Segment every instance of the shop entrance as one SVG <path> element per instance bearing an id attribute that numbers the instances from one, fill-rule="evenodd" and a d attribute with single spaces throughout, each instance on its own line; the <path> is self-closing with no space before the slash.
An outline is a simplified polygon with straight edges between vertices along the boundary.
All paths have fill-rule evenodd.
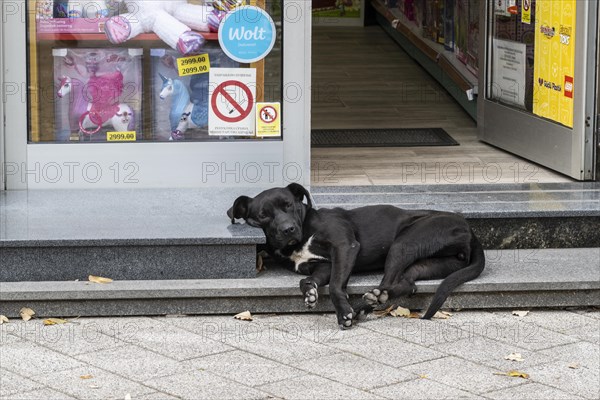
<path id="1" fill-rule="evenodd" d="M 489 108 L 479 109 L 479 129 L 477 123 L 438 79 L 416 62 L 414 54 L 408 54 L 394 41 L 382 22 L 359 28 L 354 27 L 314 26 L 313 31 L 313 92 L 312 129 L 355 128 L 444 128 L 461 146 L 312 148 L 312 185 L 369 185 L 485 183 L 495 184 L 522 183 L 566 182 L 594 179 L 586 176 L 577 177 L 518 150 L 519 146 L 535 149 L 541 146 L 534 141 L 526 138 L 530 123 L 519 126 L 510 117 L 490 123 Z M 506 131 L 522 138 L 521 143 L 513 148 L 505 146 L 488 138 L 489 130 Z M 537 122 L 543 119 L 529 112 L 526 117 Z M 594 84 L 595 77 L 581 80 Z M 395 13 L 393 18 L 399 18 L 398 26 L 404 21 Z M 479 98 L 484 96 L 483 90 L 479 90 Z M 594 141 L 589 141 L 592 151 Z M 593 156 L 588 163 L 593 165 Z M 592 98 L 592 108 L 596 101 Z"/>
<path id="2" fill-rule="evenodd" d="M 480 104 L 478 116 L 481 139 L 578 180 L 594 180 L 596 112 L 597 90 L 596 74 L 597 56 L 598 2 L 570 1 L 523 1 L 521 18 L 508 14 L 499 13 L 492 3 L 485 11 L 489 29 L 485 33 L 485 67 L 480 81 L 485 88 Z"/>

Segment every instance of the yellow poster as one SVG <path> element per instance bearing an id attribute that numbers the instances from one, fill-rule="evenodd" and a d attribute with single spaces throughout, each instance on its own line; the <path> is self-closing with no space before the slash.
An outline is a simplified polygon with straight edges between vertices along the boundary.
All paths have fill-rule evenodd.
<path id="1" fill-rule="evenodd" d="M 573 127 L 573 111 L 575 51 L 576 0 L 537 0 L 535 14 L 535 38 L 533 106 L 534 114 L 560 123 L 569 127 Z"/>
<path id="2" fill-rule="evenodd" d="M 278 102 L 260 102 L 256 104 L 256 137 L 277 137 L 281 136 L 280 103 Z"/>
<path id="3" fill-rule="evenodd" d="M 525 24 L 531 24 L 531 9 L 532 3 L 531 5 L 532 0 L 522 0 L 521 22 Z"/>

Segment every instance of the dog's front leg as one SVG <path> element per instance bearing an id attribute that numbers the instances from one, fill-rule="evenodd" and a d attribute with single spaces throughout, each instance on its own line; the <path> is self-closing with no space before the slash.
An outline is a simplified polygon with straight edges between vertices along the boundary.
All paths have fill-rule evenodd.
<path id="1" fill-rule="evenodd" d="M 352 243 L 334 246 L 332 250 L 332 268 L 329 286 L 330 296 L 336 311 L 338 322 L 341 329 L 346 329 L 352 327 L 352 321 L 355 316 L 354 311 L 349 303 L 346 291 L 347 284 L 354 266 L 361 245 L 357 241 L 353 241 Z"/>
<path id="2" fill-rule="evenodd" d="M 307 307 L 312 308 L 316 307 L 318 300 L 318 293 L 317 289 L 328 284 L 330 280 L 331 270 L 331 263 L 327 262 L 313 264 L 311 275 L 305 278 L 300 281 L 300 289 L 305 298 L 305 303 Z"/>

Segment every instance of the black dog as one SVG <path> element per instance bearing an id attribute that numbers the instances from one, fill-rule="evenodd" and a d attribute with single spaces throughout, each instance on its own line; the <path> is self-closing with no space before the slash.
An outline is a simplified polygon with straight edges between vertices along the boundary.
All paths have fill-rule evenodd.
<path id="1" fill-rule="evenodd" d="M 295 271 L 310 276 L 301 280 L 299 284 L 308 307 L 315 307 L 318 297 L 316 288 L 329 284 L 329 292 L 336 311 L 338 322 L 342 328 L 349 328 L 357 315 L 349 303 L 345 291 L 351 272 L 385 270 L 380 286 L 362 296 L 366 303 L 362 311 L 368 311 L 392 298 L 409 295 L 416 292 L 415 280 L 443 279 L 423 319 L 430 319 L 440 308 L 452 290 L 461 284 L 479 276 L 485 265 L 483 248 L 462 216 L 453 213 L 425 210 L 405 210 L 390 206 L 369 206 L 349 210 L 339 209 L 314 209 L 308 192 L 303 186 L 293 183 L 285 188 L 275 188 L 264 191 L 253 198 L 241 195 L 227 213 L 233 224 L 235 219 L 242 218 L 251 226 L 262 228 L 267 238 L 267 250 L 271 255 L 286 260 Z"/>

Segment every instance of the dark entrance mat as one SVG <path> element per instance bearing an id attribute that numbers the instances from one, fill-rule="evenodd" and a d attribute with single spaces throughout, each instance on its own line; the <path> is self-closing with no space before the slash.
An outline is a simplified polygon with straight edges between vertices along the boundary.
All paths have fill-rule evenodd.
<path id="1" fill-rule="evenodd" d="M 402 129 L 314 129 L 311 133 L 311 143 L 312 147 L 383 147 L 392 146 L 403 147 L 426 146 L 446 146 L 459 145 L 443 128 L 404 128 Z"/>

